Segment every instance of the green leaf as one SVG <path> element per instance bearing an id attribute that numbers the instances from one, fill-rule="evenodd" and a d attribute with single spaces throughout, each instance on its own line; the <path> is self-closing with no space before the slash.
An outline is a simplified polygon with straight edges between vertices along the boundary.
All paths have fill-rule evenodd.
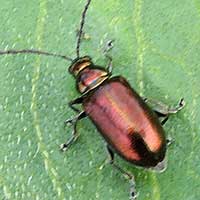
<path id="1" fill-rule="evenodd" d="M 87 14 L 84 32 L 90 37 L 81 43 L 81 55 L 90 55 L 95 63 L 105 66 L 106 62 L 102 52 L 105 43 L 111 39 L 115 39 L 114 48 L 111 53 L 114 61 L 113 75 L 123 75 L 141 95 L 162 101 L 169 105 L 175 105 L 181 97 L 185 97 L 186 107 L 176 115 L 171 116 L 165 127 L 166 133 L 174 139 L 175 143 L 169 147 L 167 155 L 168 161 L 168 169 L 161 174 L 139 168 L 129 164 L 117 157 L 117 162 L 135 175 L 137 190 L 139 194 L 138 200 L 198 200 L 200 195 L 200 150 L 199 124 L 200 114 L 199 102 L 200 70 L 199 58 L 200 52 L 200 3 L 196 0 L 158 1 L 136 0 L 108 0 L 104 2 L 100 0 L 93 0 Z M 67 102 L 78 96 L 73 78 L 67 72 L 69 63 L 58 58 L 32 55 L 0 56 L 0 87 L 0 127 L 1 133 L 0 146 L 0 199 L 24 200 L 28 199 L 41 200 L 45 199 L 54 200 L 91 200 L 95 199 L 106 200 L 128 200 L 129 184 L 119 173 L 107 165 L 103 169 L 99 169 L 106 157 L 103 140 L 89 119 L 79 122 L 78 129 L 81 136 L 77 143 L 65 153 L 59 152 L 59 145 L 69 138 L 72 131 L 71 127 L 63 129 L 63 121 L 75 115 L 67 106 Z M 15 0 L 5 1 L 1 0 L 0 7 L 0 50 L 13 48 L 17 49 L 32 48 L 65 54 L 73 58 L 75 57 L 76 31 L 79 27 L 80 17 L 86 0 L 65 0 L 51 1 L 43 0 L 31 1 Z"/>

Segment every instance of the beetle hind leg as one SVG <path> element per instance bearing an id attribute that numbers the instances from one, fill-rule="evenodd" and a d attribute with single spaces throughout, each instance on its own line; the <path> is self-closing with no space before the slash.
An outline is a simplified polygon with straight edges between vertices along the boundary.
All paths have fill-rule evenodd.
<path id="1" fill-rule="evenodd" d="M 128 172 L 127 172 L 123 169 L 117 164 L 114 161 L 114 153 L 107 144 L 107 150 L 109 154 L 110 159 L 109 162 L 111 165 L 121 173 L 122 173 L 122 175 L 127 179 L 128 177 L 130 184 L 130 200 L 136 200 L 137 196 L 136 190 L 135 187 L 135 179 L 133 175 Z"/>
<path id="2" fill-rule="evenodd" d="M 66 120 L 64 123 L 65 127 L 68 124 L 73 125 L 73 130 L 72 135 L 68 141 L 67 139 L 67 142 L 63 144 L 60 145 L 60 149 L 63 151 L 65 151 L 77 140 L 79 136 L 77 132 L 77 122 L 83 118 L 85 118 L 87 116 L 85 112 L 83 111 L 84 112 L 80 112 L 78 115 L 71 119 Z"/>
<path id="3" fill-rule="evenodd" d="M 144 98 L 144 101 L 151 107 L 158 117 L 162 125 L 164 125 L 166 123 L 168 119 L 170 114 L 174 114 L 181 110 L 182 110 L 185 105 L 185 102 L 183 98 L 181 98 L 177 105 L 173 107 L 168 106 L 163 103 L 152 99 Z"/>
<path id="4" fill-rule="evenodd" d="M 154 167 L 149 168 L 156 172 L 160 173 L 164 172 L 167 168 L 167 158 L 166 157 Z"/>

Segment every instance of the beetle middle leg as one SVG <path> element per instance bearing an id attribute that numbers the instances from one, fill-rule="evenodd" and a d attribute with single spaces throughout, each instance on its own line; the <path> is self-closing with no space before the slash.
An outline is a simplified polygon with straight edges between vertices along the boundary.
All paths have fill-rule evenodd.
<path id="1" fill-rule="evenodd" d="M 135 183 L 135 179 L 133 175 L 128 172 L 127 172 L 114 162 L 114 153 L 108 145 L 107 146 L 107 150 L 109 154 L 110 160 L 111 161 L 109 161 L 111 165 L 121 173 L 122 173 L 122 174 L 124 177 L 129 179 L 130 183 L 130 200 L 136 200 L 137 194 L 136 195 Z"/>
<path id="2" fill-rule="evenodd" d="M 76 141 L 79 135 L 77 133 L 77 128 L 76 130 L 77 122 L 83 118 L 85 118 L 87 116 L 85 112 L 84 111 L 80 111 L 79 109 L 74 106 L 74 105 L 79 104 L 81 104 L 83 100 L 83 97 L 81 96 L 69 102 L 69 104 L 68 104 L 70 108 L 74 110 L 74 111 L 78 113 L 74 118 L 69 119 L 65 120 L 64 125 L 67 126 L 65 125 L 69 124 L 73 125 L 73 130 L 71 138 L 65 143 L 60 145 L 60 149 L 63 151 L 66 151 L 69 147 L 70 146 Z"/>
<path id="3" fill-rule="evenodd" d="M 72 135 L 69 140 L 66 141 L 66 143 L 60 145 L 60 149 L 63 151 L 66 151 L 77 139 L 79 135 L 78 136 L 77 129 L 77 122 L 82 119 L 86 117 L 87 116 L 85 112 L 83 111 L 81 112 L 73 118 L 71 119 L 69 119 L 64 122 L 66 126 L 68 124 L 74 125 L 73 126 L 73 130 Z"/>
<path id="4" fill-rule="evenodd" d="M 83 101 L 83 97 L 81 96 L 73 100 L 68 103 L 69 107 L 75 111 L 75 112 L 80 113 L 81 111 L 73 105 L 77 104 L 81 104 Z"/>
<path id="5" fill-rule="evenodd" d="M 169 117 L 170 114 L 172 114 L 176 113 L 182 109 L 185 105 L 185 102 L 183 98 L 181 98 L 177 105 L 175 107 L 171 107 L 167 105 L 166 105 L 163 103 L 152 99 L 144 98 L 144 100 L 153 110 L 157 115 L 162 125 L 164 125 L 167 121 Z"/>

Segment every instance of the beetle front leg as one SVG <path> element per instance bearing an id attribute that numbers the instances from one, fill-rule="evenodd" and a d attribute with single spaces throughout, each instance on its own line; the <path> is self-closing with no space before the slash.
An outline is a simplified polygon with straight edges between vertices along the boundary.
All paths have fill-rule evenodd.
<path id="1" fill-rule="evenodd" d="M 112 75 L 112 57 L 108 55 L 108 53 L 113 47 L 113 40 L 109 40 L 106 44 L 105 48 L 104 49 L 103 53 L 108 60 L 108 63 L 106 69 L 109 75 Z"/>
<path id="2" fill-rule="evenodd" d="M 181 98 L 177 106 L 173 107 L 168 106 L 163 103 L 152 99 L 144 98 L 144 100 L 153 110 L 157 115 L 159 118 L 162 125 L 164 125 L 167 121 L 169 117 L 170 114 L 174 114 L 181 110 L 185 106 L 185 102 L 183 98 Z"/>
<path id="3" fill-rule="evenodd" d="M 136 200 L 137 196 L 135 186 L 135 179 L 133 175 L 128 172 L 127 172 L 124 170 L 118 165 L 114 162 L 114 153 L 107 144 L 107 150 L 109 154 L 110 160 L 110 164 L 121 173 L 122 173 L 122 174 L 124 177 L 129 179 L 130 183 L 130 200 Z"/>
<path id="4" fill-rule="evenodd" d="M 64 122 L 66 126 L 68 124 L 74 125 L 73 126 L 73 130 L 71 138 L 69 140 L 68 139 L 66 143 L 60 145 L 60 149 L 63 151 L 66 151 L 77 139 L 79 135 L 78 136 L 77 129 L 77 122 L 82 119 L 86 117 L 87 116 L 85 112 L 83 111 L 84 112 L 80 112 L 78 115 L 71 119 L 69 119 Z"/>
<path id="5" fill-rule="evenodd" d="M 107 55 L 105 55 L 108 60 L 108 63 L 106 69 L 109 75 L 111 76 L 112 74 L 112 57 L 106 54 Z"/>

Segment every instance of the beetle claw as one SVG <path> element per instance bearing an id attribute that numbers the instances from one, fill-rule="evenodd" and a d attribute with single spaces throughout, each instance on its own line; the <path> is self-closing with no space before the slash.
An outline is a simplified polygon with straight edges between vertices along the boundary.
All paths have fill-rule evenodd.
<path id="1" fill-rule="evenodd" d="M 60 145 L 60 150 L 64 152 L 65 151 L 68 149 L 68 145 L 64 143 Z"/>
<path id="2" fill-rule="evenodd" d="M 138 193 L 135 194 L 135 192 L 131 192 L 130 196 L 130 200 L 136 200 L 138 195 Z"/>
<path id="3" fill-rule="evenodd" d="M 136 200 L 138 195 L 138 193 L 136 191 L 135 186 L 135 182 L 134 177 L 130 179 L 130 200 Z"/>
<path id="4" fill-rule="evenodd" d="M 172 137 L 168 136 L 168 138 L 166 140 L 167 146 L 169 146 L 175 142 L 175 141 Z"/>
<path id="5" fill-rule="evenodd" d="M 180 109 L 182 109 L 185 105 L 186 104 L 184 98 L 181 98 L 180 102 L 179 103 Z"/>
<path id="6" fill-rule="evenodd" d="M 184 100 L 184 98 L 181 98 L 177 106 L 172 113 L 176 113 L 182 109 L 185 105 L 186 104 Z M 173 109 L 172 108 L 172 110 L 173 110 Z"/>
<path id="7" fill-rule="evenodd" d="M 107 42 L 104 48 L 103 53 L 105 54 L 110 51 L 113 47 L 114 46 L 113 43 L 115 40 L 111 40 L 107 41 Z"/>

